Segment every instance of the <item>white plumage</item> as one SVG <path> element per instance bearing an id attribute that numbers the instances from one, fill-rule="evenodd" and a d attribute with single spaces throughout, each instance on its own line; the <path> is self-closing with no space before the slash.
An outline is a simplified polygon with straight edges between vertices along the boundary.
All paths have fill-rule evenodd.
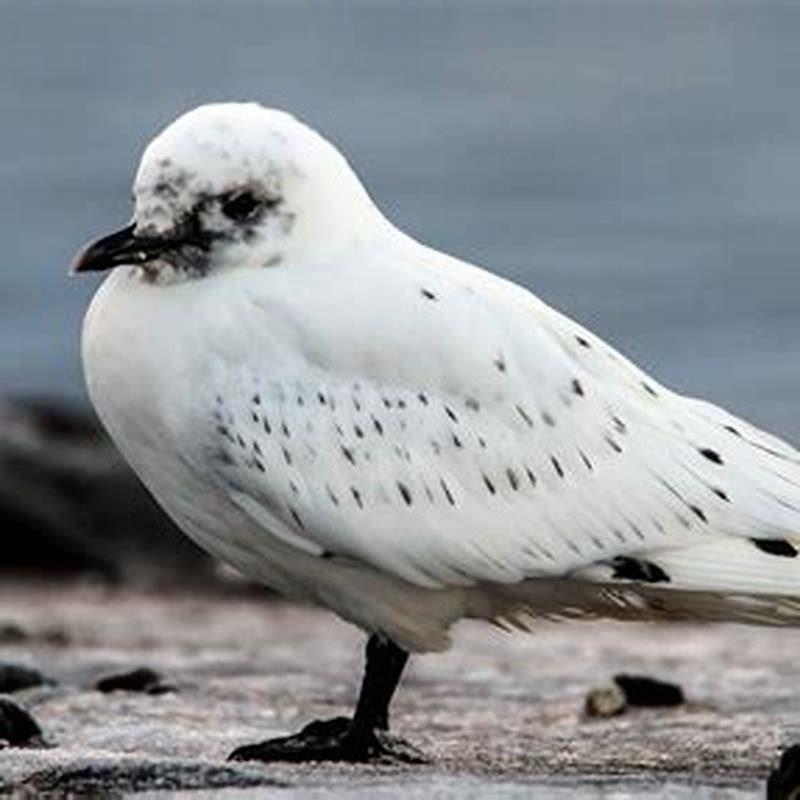
<path id="1" fill-rule="evenodd" d="M 525 615 L 724 619 L 795 625 L 800 611 L 800 454 L 794 448 L 711 405 L 666 390 L 596 336 L 512 283 L 418 244 L 383 219 L 338 151 L 291 116 L 252 105 L 204 106 L 176 121 L 147 148 L 135 183 L 135 236 L 171 243 L 158 258 L 137 254 L 103 283 L 86 318 L 82 348 L 90 397 L 113 439 L 152 493 L 190 537 L 252 577 L 293 596 L 326 606 L 348 619 L 414 650 L 443 648 L 450 624 L 464 615 L 521 625 Z M 230 214 L 232 201 L 250 194 L 259 205 L 248 215 Z"/>

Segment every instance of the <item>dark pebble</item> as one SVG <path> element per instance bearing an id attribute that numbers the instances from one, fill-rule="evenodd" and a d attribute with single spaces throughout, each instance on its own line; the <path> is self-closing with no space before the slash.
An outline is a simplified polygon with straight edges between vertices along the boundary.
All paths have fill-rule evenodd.
<path id="1" fill-rule="evenodd" d="M 72 642 L 70 634 L 66 631 L 57 627 L 51 627 L 42 631 L 38 638 L 48 644 L 61 647 L 70 645 Z"/>
<path id="2" fill-rule="evenodd" d="M 769 774 L 767 784 L 767 800 L 798 800 L 800 796 L 800 745 L 791 745 L 783 754 L 778 767 Z"/>
<path id="3" fill-rule="evenodd" d="M 148 762 L 133 757 L 116 764 L 64 764 L 42 769 L 26 778 L 20 789 L 30 791 L 30 795 L 20 794 L 20 798 L 57 798 L 64 800 L 79 798 L 86 800 L 118 800 L 138 792 L 152 791 L 162 795 L 204 790 L 199 796 L 218 796 L 207 790 L 255 787 L 287 787 L 287 783 L 274 779 L 263 770 L 248 770 L 212 764 Z M 260 796 L 268 796 L 263 791 Z"/>
<path id="4" fill-rule="evenodd" d="M 149 668 L 139 668 L 129 671 L 105 676 L 95 682 L 94 688 L 101 692 L 107 693 L 115 691 L 121 691 L 138 692 L 156 695 L 176 690 L 171 686 L 163 682 L 163 678 L 160 674 Z"/>
<path id="5" fill-rule="evenodd" d="M 21 627 L 14 623 L 0 623 L 0 644 L 13 644 L 25 641 L 30 638 L 28 633 Z"/>
<path id="6" fill-rule="evenodd" d="M 34 669 L 9 663 L 4 663 L 0 662 L 0 693 L 5 694 L 12 693 L 24 689 L 43 685 L 46 682 L 41 673 Z"/>
<path id="7" fill-rule="evenodd" d="M 679 685 L 643 676 L 620 674 L 614 677 L 614 683 L 622 690 L 629 706 L 652 707 L 665 707 L 682 705 L 686 700 L 683 691 Z"/>
<path id="8" fill-rule="evenodd" d="M 12 746 L 20 746 L 41 744 L 41 729 L 29 713 L 15 703 L 4 698 L 0 698 L 0 739 Z"/>

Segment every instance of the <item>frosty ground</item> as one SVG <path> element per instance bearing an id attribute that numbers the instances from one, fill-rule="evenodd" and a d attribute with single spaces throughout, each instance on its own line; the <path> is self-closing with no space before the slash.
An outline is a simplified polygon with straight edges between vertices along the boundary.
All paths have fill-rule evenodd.
<path id="1" fill-rule="evenodd" d="M 613 624 L 538 624 L 533 635 L 508 635 L 484 625 L 465 623 L 456 630 L 454 647 L 446 654 L 414 658 L 394 703 L 393 728 L 431 757 L 425 766 L 243 765 L 225 763 L 225 755 L 237 745 L 291 732 L 311 719 L 349 713 L 362 669 L 362 634 L 321 611 L 291 606 L 251 592 L 205 595 L 108 589 L 104 586 L 5 581 L 0 589 L 0 661 L 35 666 L 56 683 L 15 693 L 12 699 L 30 710 L 43 729 L 48 749 L 0 749 L 0 793 L 18 789 L 104 793 L 111 798 L 137 791 L 142 798 L 190 795 L 239 798 L 499 797 L 591 798 L 656 797 L 660 798 L 763 798 L 764 780 L 782 748 L 800 739 L 800 694 L 796 687 L 800 631 L 722 626 L 644 626 Z M 583 710 L 586 693 L 622 670 L 679 682 L 689 701 L 675 709 L 637 709 L 609 719 L 587 719 Z M 98 677 L 140 666 L 156 669 L 175 690 L 156 695 L 128 692 L 104 694 L 92 688 Z"/>

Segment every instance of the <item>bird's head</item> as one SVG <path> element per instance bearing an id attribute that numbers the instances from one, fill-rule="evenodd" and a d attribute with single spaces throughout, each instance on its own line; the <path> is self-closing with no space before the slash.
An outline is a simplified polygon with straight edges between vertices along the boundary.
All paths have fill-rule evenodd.
<path id="1" fill-rule="evenodd" d="M 145 148 L 134 183 L 134 213 L 132 222 L 124 229 L 90 242 L 74 257 L 73 272 L 102 271 L 121 265 L 134 265 L 145 280 L 167 283 L 201 277 L 231 269 L 277 267 L 292 255 L 307 255 L 357 240 L 379 217 L 364 188 L 340 152 L 323 137 L 287 113 L 248 102 L 204 105 L 179 117 Z"/>

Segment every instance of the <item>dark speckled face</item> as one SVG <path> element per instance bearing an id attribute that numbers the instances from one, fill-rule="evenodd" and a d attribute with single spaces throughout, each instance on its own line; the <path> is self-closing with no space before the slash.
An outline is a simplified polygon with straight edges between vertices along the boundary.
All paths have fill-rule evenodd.
<path id="1" fill-rule="evenodd" d="M 166 215 L 171 221 L 166 238 L 170 243 L 167 248 L 161 249 L 156 259 L 142 263 L 143 274 L 154 281 L 167 267 L 191 277 L 202 277 L 227 260 L 242 265 L 256 258 L 254 266 L 276 266 L 282 260 L 279 251 L 267 253 L 258 245 L 269 242 L 274 247 L 291 234 L 295 213 L 287 210 L 280 180 L 273 180 L 263 184 L 256 181 L 245 182 L 215 194 L 211 192 L 197 192 L 192 203 L 185 204 L 183 195 L 193 183 L 179 173 L 174 181 L 165 180 L 154 186 L 152 204 L 158 208 L 156 213 Z M 148 225 L 136 223 L 137 236 L 148 237 Z M 156 224 L 152 233 L 153 239 L 162 236 Z"/>
<path id="2" fill-rule="evenodd" d="M 244 268 L 261 269 L 282 265 L 288 253 L 307 249 L 356 224 L 360 217 L 352 208 L 369 201 L 359 182 L 336 149 L 310 129 L 286 113 L 250 104 L 222 104 L 201 107 L 178 119 L 151 142 L 144 153 L 134 184 L 134 220 L 130 227 L 92 243 L 79 254 L 74 266 L 75 271 L 103 270 L 122 264 L 138 266 L 137 274 L 149 282 L 168 283 L 207 276 L 213 272 Z"/>

